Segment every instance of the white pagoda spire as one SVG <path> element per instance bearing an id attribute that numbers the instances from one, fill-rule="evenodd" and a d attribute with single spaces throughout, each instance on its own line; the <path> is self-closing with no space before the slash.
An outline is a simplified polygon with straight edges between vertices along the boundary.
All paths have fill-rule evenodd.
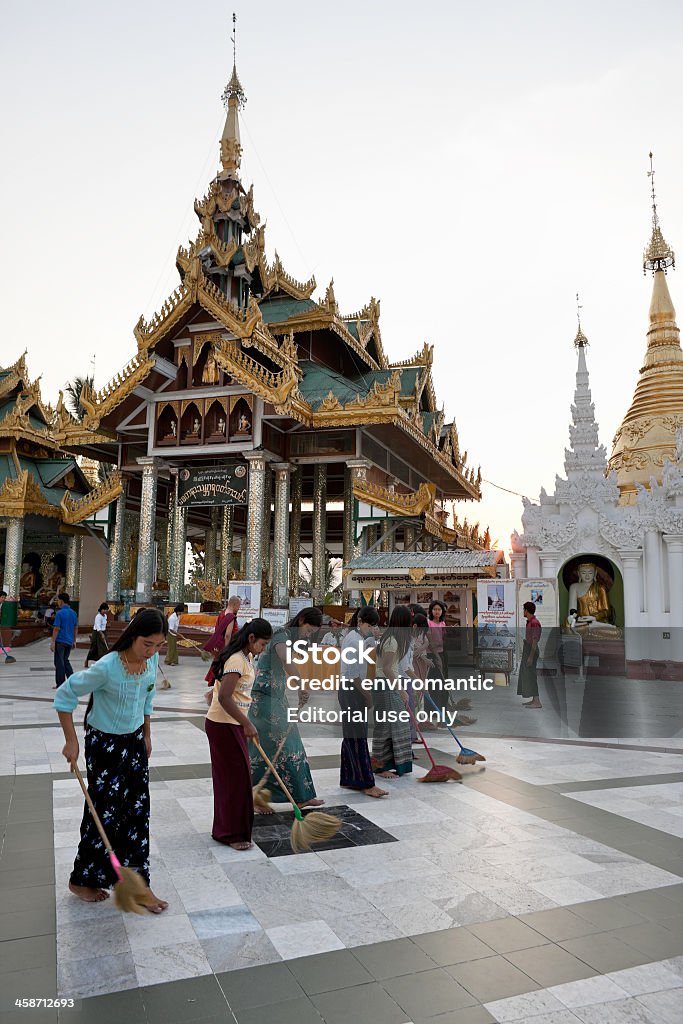
<path id="1" fill-rule="evenodd" d="M 565 471 L 569 481 L 587 473 L 604 478 L 607 468 L 607 455 L 605 447 L 599 443 L 598 425 L 595 418 L 595 409 L 591 396 L 586 358 L 587 339 L 582 330 L 580 320 L 575 341 L 578 357 L 574 402 L 571 407 L 572 423 L 569 428 L 570 440 L 570 448 L 565 449 Z"/>

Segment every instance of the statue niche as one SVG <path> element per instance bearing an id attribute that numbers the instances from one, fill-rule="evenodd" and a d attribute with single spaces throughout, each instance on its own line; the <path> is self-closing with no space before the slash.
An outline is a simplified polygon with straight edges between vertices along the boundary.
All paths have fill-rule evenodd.
<path id="1" fill-rule="evenodd" d="M 171 405 L 167 403 L 159 415 L 157 421 L 156 442 L 157 446 L 169 445 L 174 446 L 178 445 L 178 425 L 177 414 Z"/>
<path id="2" fill-rule="evenodd" d="M 215 358 L 213 346 L 212 342 L 206 342 L 197 357 L 193 368 L 192 379 L 193 386 L 219 384 L 221 371 Z"/>
<path id="3" fill-rule="evenodd" d="M 568 585 L 569 596 L 567 625 L 570 630 L 579 634 L 586 639 L 618 639 L 622 633 L 614 623 L 615 613 L 610 601 L 609 593 L 614 582 L 614 578 L 606 568 L 589 559 L 581 559 L 565 567 L 564 578 Z"/>
<path id="4" fill-rule="evenodd" d="M 218 400 L 214 400 L 211 404 L 205 419 L 205 435 L 207 443 L 226 443 L 227 437 L 227 415 L 225 410 L 222 405 Z"/>
<path id="5" fill-rule="evenodd" d="M 203 439 L 203 430 L 202 417 L 198 406 L 192 401 L 185 410 L 181 419 L 180 439 L 182 445 L 200 444 Z"/>
<path id="6" fill-rule="evenodd" d="M 229 420 L 231 438 L 240 439 L 250 438 L 252 435 L 252 411 L 248 402 L 243 398 L 239 398 L 232 407 Z"/>

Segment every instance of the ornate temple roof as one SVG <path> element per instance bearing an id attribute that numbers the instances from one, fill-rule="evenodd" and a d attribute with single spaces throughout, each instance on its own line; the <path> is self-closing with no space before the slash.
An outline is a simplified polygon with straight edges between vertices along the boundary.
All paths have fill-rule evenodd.
<path id="1" fill-rule="evenodd" d="M 644 254 L 644 269 L 653 271 L 653 284 L 646 352 L 632 402 L 614 438 L 608 469 L 615 470 L 623 504 L 635 504 L 638 484 L 650 487 L 652 478 L 661 484 L 665 463 L 674 460 L 676 451 L 676 430 L 683 425 L 683 355 L 675 311 L 667 283 L 666 270 L 674 265 L 674 254 L 663 238 L 653 203 L 653 224 L 651 241 Z"/>

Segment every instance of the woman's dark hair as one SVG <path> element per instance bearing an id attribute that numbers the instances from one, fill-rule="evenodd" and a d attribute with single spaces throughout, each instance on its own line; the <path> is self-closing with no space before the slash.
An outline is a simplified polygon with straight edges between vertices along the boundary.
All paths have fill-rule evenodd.
<path id="1" fill-rule="evenodd" d="M 419 629 L 428 629 L 428 620 L 426 616 L 422 613 L 415 613 L 413 620 L 413 626 Z"/>
<path id="2" fill-rule="evenodd" d="M 99 606 L 98 610 L 99 614 L 106 610 L 107 611 L 109 610 L 109 606 L 108 603 L 104 602 Z"/>
<path id="3" fill-rule="evenodd" d="M 398 661 L 404 656 L 410 644 L 411 636 L 412 616 L 409 608 L 404 605 L 398 605 L 392 611 L 388 627 L 385 631 L 380 641 L 379 650 L 381 652 L 385 646 L 390 636 L 396 639 L 398 650 L 397 655 Z"/>
<path id="4" fill-rule="evenodd" d="M 359 608 L 355 614 L 356 621 L 352 625 L 358 625 L 359 623 L 363 623 L 372 626 L 378 625 L 380 620 L 379 613 L 375 607 L 370 605 Z"/>
<path id="5" fill-rule="evenodd" d="M 179 614 L 184 612 L 185 606 L 184 604 L 178 604 L 174 606 L 174 612 Z"/>
<path id="6" fill-rule="evenodd" d="M 429 608 L 429 619 L 432 620 L 434 619 L 433 612 L 435 607 L 440 607 L 442 611 L 441 620 L 439 621 L 444 621 L 446 614 L 446 606 L 441 600 L 435 600 L 430 603 Z"/>
<path id="7" fill-rule="evenodd" d="M 263 618 L 254 618 L 243 626 L 231 639 L 212 664 L 212 673 L 217 680 L 222 678 L 226 662 L 233 654 L 243 651 L 247 646 L 252 635 L 255 640 L 271 640 L 273 631 L 271 624 Z"/>
<path id="8" fill-rule="evenodd" d="M 161 633 L 165 637 L 168 631 L 168 626 L 166 618 L 158 608 L 143 608 L 139 609 L 117 641 L 112 646 L 111 651 L 123 652 L 129 649 L 137 637 L 147 637 Z"/>
<path id="9" fill-rule="evenodd" d="M 320 609 L 314 606 L 303 609 L 299 612 L 286 624 L 285 628 L 298 628 L 304 625 L 311 625 L 319 628 L 322 624 L 322 613 Z"/>
<path id="10" fill-rule="evenodd" d="M 426 615 L 425 609 L 422 605 L 418 604 L 410 604 L 408 606 L 414 621 L 416 615 Z"/>

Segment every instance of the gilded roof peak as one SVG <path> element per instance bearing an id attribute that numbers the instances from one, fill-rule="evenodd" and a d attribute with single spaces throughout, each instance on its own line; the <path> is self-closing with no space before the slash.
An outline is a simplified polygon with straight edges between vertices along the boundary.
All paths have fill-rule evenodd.
<path id="1" fill-rule="evenodd" d="M 652 227 L 652 231 L 649 244 L 644 251 L 643 260 L 644 273 L 650 270 L 654 273 L 658 271 L 665 271 L 670 267 L 675 267 L 675 254 L 664 238 L 660 226 L 657 210 L 654 180 L 655 173 L 653 165 L 653 155 L 650 151 L 650 170 L 647 174 L 651 181 Z"/>

